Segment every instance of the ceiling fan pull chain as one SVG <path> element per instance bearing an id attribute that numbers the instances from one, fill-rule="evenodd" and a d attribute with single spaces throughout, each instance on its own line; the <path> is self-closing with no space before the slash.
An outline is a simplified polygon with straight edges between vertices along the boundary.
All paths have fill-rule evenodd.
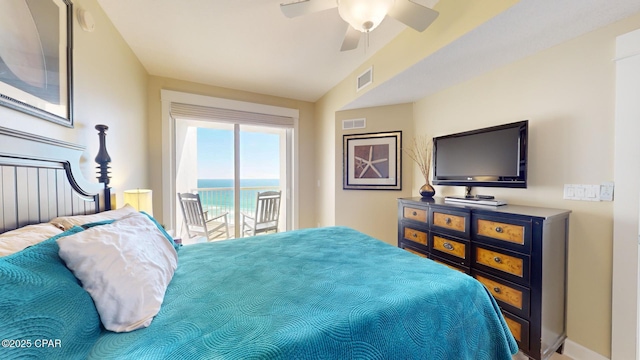
<path id="1" fill-rule="evenodd" d="M 365 51 L 365 55 L 367 52 L 367 50 L 369 46 L 369 36 L 370 32 L 368 30 L 365 34 L 365 47 L 364 45 Z"/>

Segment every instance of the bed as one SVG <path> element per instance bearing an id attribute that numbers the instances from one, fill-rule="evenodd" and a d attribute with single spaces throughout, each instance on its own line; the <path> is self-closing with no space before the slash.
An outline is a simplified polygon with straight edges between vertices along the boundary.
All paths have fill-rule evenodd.
<path id="1" fill-rule="evenodd" d="M 346 227 L 331 227 L 296 231 L 180 247 L 151 216 L 126 208 L 104 212 L 104 190 L 107 186 L 85 183 L 91 190 L 81 189 L 76 164 L 83 149 L 53 140 L 0 128 L 0 169 L 2 208 L 0 215 L 0 246 L 5 238 L 29 239 L 32 233 L 56 227 L 56 233 L 41 235 L 40 241 L 30 240 L 23 249 L 14 249 L 0 258 L 0 358 L 100 359 L 511 359 L 518 349 L 494 299 L 477 280 Z M 138 250 L 135 261 L 116 263 Z"/>

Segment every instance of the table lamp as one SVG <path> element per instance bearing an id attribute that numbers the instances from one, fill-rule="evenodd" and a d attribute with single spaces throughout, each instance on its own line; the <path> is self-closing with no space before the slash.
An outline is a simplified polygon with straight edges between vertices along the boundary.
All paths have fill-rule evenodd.
<path id="1" fill-rule="evenodd" d="M 138 211 L 143 211 L 152 216 L 153 216 L 152 194 L 152 190 L 148 189 L 137 189 L 133 190 L 128 190 L 124 191 L 124 202 L 134 207 Z"/>

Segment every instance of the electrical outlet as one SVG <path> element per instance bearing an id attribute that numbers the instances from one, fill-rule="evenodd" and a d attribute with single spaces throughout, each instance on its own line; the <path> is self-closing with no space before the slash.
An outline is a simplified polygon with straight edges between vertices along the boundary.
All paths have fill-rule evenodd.
<path id="1" fill-rule="evenodd" d="M 600 185 L 600 200 L 603 201 L 613 201 L 614 187 L 614 183 L 612 182 L 605 182 Z"/>

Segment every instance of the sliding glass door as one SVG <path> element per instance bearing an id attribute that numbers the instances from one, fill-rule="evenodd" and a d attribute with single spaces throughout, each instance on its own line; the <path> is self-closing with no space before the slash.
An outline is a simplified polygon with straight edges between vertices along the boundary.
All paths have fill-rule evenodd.
<path id="1" fill-rule="evenodd" d="M 254 218 L 256 211 L 256 201 L 258 192 L 281 191 L 281 202 L 279 212 L 278 231 L 285 231 L 287 227 L 287 208 L 285 200 L 288 186 L 287 175 L 287 148 L 286 144 L 287 130 L 282 128 L 248 125 L 240 125 L 239 130 L 239 184 L 240 188 L 239 211 Z M 242 224 L 242 214 L 237 223 Z"/>
<path id="2" fill-rule="evenodd" d="M 176 153 L 177 170 L 176 189 L 180 192 L 196 192 L 200 194 L 204 211 L 213 216 L 226 213 L 230 228 L 230 237 L 242 237 L 242 214 L 253 217 L 256 211 L 257 192 L 272 191 L 281 191 L 281 198 L 278 231 L 285 231 L 291 228 L 291 204 L 288 200 L 291 186 L 291 129 L 276 127 L 224 122 L 184 120 L 176 120 L 176 136 L 185 138 L 183 142 L 176 140 L 177 148 L 183 150 Z M 181 214 L 178 210 L 176 223 L 180 232 Z"/>

